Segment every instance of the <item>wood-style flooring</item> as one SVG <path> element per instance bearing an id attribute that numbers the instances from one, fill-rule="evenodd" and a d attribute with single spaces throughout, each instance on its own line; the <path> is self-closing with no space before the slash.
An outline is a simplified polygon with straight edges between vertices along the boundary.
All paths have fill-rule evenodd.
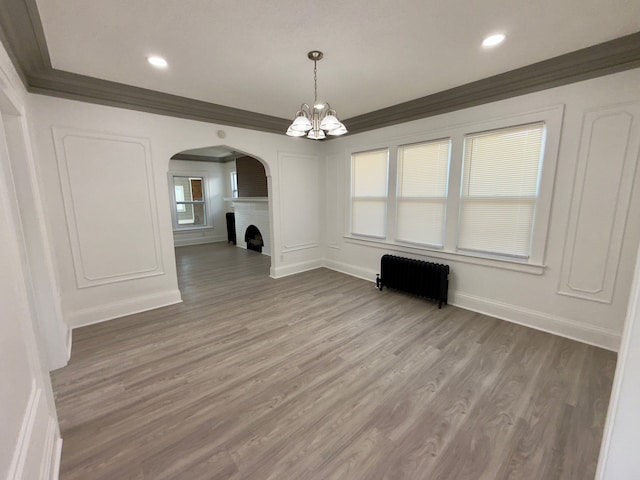
<path id="1" fill-rule="evenodd" d="M 380 293 L 371 283 L 322 268 L 277 280 L 268 277 L 270 258 L 221 243 L 177 248 L 177 266 L 184 303 L 74 330 L 70 365 L 52 374 L 63 440 L 61 480 L 142 479 L 368 479 L 564 479 L 587 480 L 594 477 L 616 358 L 611 352 L 450 306 L 440 309 L 430 302 L 386 289 Z"/>

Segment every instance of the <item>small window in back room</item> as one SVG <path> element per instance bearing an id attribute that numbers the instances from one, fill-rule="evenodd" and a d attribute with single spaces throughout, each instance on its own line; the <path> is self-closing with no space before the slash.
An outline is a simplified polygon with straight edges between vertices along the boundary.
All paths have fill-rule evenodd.
<path id="1" fill-rule="evenodd" d="M 204 179 L 201 177 L 173 176 L 175 196 L 175 213 L 177 228 L 182 228 L 194 226 L 203 226 L 207 225 L 206 218 L 205 192 L 204 190 Z"/>
<path id="2" fill-rule="evenodd" d="M 238 188 L 237 175 L 237 171 L 236 173 L 235 171 L 230 173 L 231 190 L 232 198 L 238 198 Z"/>

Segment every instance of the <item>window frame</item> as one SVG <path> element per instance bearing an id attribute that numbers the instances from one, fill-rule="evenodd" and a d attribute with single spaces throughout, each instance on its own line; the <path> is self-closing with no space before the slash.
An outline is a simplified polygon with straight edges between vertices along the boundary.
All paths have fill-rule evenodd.
<path id="1" fill-rule="evenodd" d="M 485 256 L 510 258 L 527 261 L 531 256 L 533 248 L 533 234 L 540 191 L 541 176 L 545 160 L 545 152 L 548 128 L 545 121 L 513 125 L 495 129 L 472 132 L 468 132 L 463 139 L 463 144 L 461 165 L 459 210 L 458 215 L 458 225 L 456 241 L 456 250 L 472 254 L 479 254 Z M 463 216 L 462 211 L 465 202 L 465 198 L 474 198 L 464 195 L 464 191 L 465 164 L 467 149 L 467 139 L 472 137 L 490 133 L 536 125 L 542 125 L 542 143 L 540 152 L 538 154 L 539 160 L 536 177 L 536 191 L 534 195 L 516 195 L 509 197 L 505 197 L 497 195 L 490 197 L 484 197 L 484 200 L 489 200 L 505 202 L 509 200 L 532 204 L 532 208 L 533 212 L 529 235 L 530 247 L 528 254 L 520 254 L 490 251 L 465 247 L 460 246 L 461 225 Z M 478 199 L 474 201 L 482 201 Z M 468 200 L 472 202 L 475 200 Z"/>
<path id="2" fill-rule="evenodd" d="M 170 192 L 172 225 L 174 232 L 181 231 L 209 229 L 213 228 L 213 224 L 210 212 L 210 205 L 208 193 L 209 185 L 209 181 L 207 173 L 202 171 L 193 171 L 189 172 L 181 171 L 171 171 L 169 174 L 169 188 Z M 201 179 L 202 183 L 202 191 L 203 201 L 179 201 L 176 197 L 175 186 L 175 178 Z M 180 224 L 177 215 L 179 205 L 202 205 L 204 213 L 204 223 L 196 225 L 192 224 Z"/>
<path id="3" fill-rule="evenodd" d="M 452 149 L 452 139 L 448 136 L 444 136 L 416 142 L 405 143 L 397 145 L 395 163 L 396 184 L 395 191 L 395 224 L 394 235 L 395 241 L 401 244 L 420 246 L 431 249 L 442 250 L 445 246 L 449 186 L 451 169 Z M 401 199 L 400 192 L 401 173 L 400 158 L 400 152 L 402 148 L 444 141 L 448 139 L 448 155 L 446 172 L 445 189 L 443 200 L 443 216 L 441 238 L 441 244 L 437 245 L 403 239 L 398 236 L 399 211 Z M 436 198 L 434 197 L 401 197 L 408 201 L 422 202 L 426 198 Z"/>
<path id="4" fill-rule="evenodd" d="M 350 182 L 349 193 L 349 229 L 350 235 L 361 238 L 378 239 L 384 239 L 388 238 L 388 233 L 382 236 L 375 235 L 356 232 L 353 231 L 353 205 L 354 199 L 384 199 L 383 229 L 386 233 L 388 228 L 389 196 L 390 172 L 390 149 L 387 147 L 379 147 L 377 148 L 369 148 L 355 152 L 352 152 L 349 158 L 349 162 L 350 174 L 349 178 Z M 386 151 L 386 178 L 385 193 L 383 197 L 373 196 L 367 196 L 357 197 L 353 195 L 355 178 L 354 173 L 354 156 L 361 154 L 373 153 Z"/>
<path id="5" fill-rule="evenodd" d="M 383 144 L 378 143 L 373 147 L 357 147 L 346 151 L 346 156 L 349 189 L 347 193 L 349 204 L 344 236 L 346 243 L 371 246 L 401 253 L 427 255 L 433 259 L 452 260 L 539 275 L 543 273 L 556 172 L 564 112 L 564 104 L 558 104 L 535 110 L 496 117 L 486 120 L 481 119 L 427 130 L 423 133 L 391 138 Z M 463 177 L 464 141 L 465 135 L 528 124 L 543 122 L 546 128 L 546 139 L 543 150 L 541 169 L 538 180 L 538 195 L 536 200 L 531 237 L 531 250 L 528 258 L 518 258 L 511 256 L 457 249 Z M 398 150 L 401 146 L 447 138 L 451 138 L 443 248 L 396 240 L 398 163 Z M 353 177 L 351 156 L 356 153 L 385 149 L 389 151 L 387 179 L 387 213 L 385 227 L 385 237 L 377 238 L 352 233 L 351 197 Z"/>
<path id="6" fill-rule="evenodd" d="M 231 198 L 238 198 L 238 190 L 237 175 L 237 171 L 231 171 L 230 174 L 230 184 Z"/>

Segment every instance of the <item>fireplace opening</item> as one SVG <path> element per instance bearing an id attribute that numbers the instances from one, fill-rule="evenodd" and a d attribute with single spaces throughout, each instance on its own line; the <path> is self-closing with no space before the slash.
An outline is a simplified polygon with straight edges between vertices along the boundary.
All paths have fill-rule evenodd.
<path id="1" fill-rule="evenodd" d="M 247 249 L 256 251 L 261 253 L 264 245 L 262 234 L 261 234 L 259 229 L 254 225 L 249 225 L 245 232 L 245 240 L 247 247 Z"/>

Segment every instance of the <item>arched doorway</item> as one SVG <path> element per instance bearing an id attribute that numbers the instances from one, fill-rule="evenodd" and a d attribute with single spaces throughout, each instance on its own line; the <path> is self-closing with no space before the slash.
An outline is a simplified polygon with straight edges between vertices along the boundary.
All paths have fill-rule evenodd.
<path id="1" fill-rule="evenodd" d="M 189 149 L 178 152 L 172 156 L 169 165 L 168 179 L 174 242 L 175 247 L 218 242 L 230 242 L 232 236 L 240 248 L 251 246 L 245 238 L 246 228 L 253 224 L 260 232 L 261 254 L 272 256 L 272 231 L 271 210 L 269 206 L 270 192 L 270 177 L 268 164 L 258 157 L 226 145 L 218 145 Z M 228 230 L 228 224 L 234 231 L 234 236 Z M 228 216 L 232 216 L 233 221 L 229 222 Z"/>

